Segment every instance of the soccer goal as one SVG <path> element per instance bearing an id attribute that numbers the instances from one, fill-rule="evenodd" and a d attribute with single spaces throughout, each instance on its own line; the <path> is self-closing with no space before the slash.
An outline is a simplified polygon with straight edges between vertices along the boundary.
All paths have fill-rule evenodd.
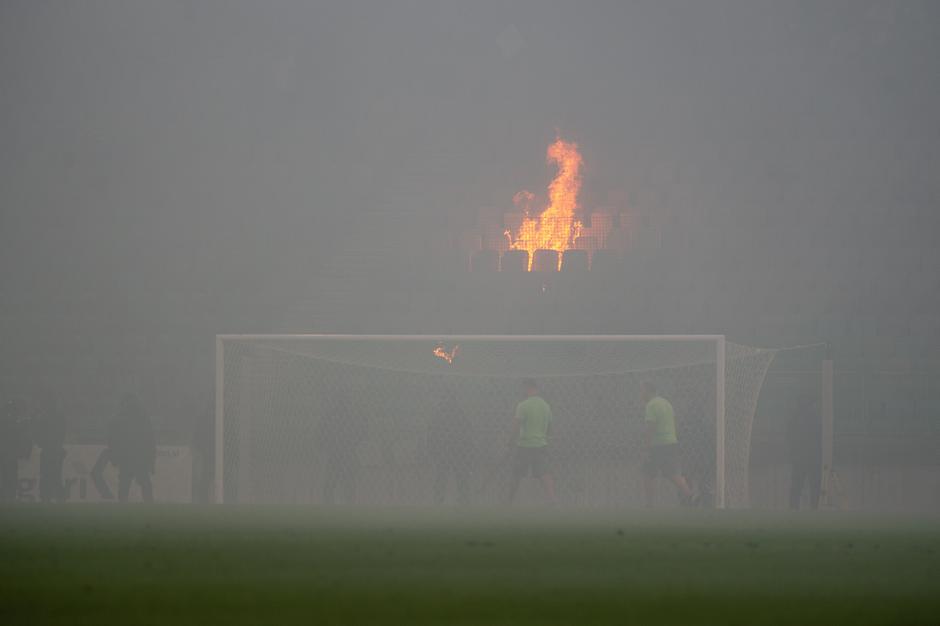
<path id="1" fill-rule="evenodd" d="M 218 502 L 277 503 L 344 503 L 368 505 L 419 505 L 456 498 L 483 506 L 503 501 L 511 474 L 511 420 L 516 405 L 523 397 L 522 380 L 533 379 L 554 413 L 547 453 L 562 505 L 592 507 L 640 505 L 646 427 L 641 388 L 648 381 L 674 406 L 682 469 L 687 479 L 717 507 L 746 506 L 751 427 L 761 386 L 775 352 L 727 342 L 722 335 L 419 336 L 415 335 L 221 335 L 217 337 L 215 497 Z M 662 498 L 675 498 L 665 484 Z"/>

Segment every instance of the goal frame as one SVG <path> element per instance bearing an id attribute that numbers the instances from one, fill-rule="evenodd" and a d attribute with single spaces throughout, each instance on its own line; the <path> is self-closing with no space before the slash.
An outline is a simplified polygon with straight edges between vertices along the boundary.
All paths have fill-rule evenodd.
<path id="1" fill-rule="evenodd" d="M 295 334 L 216 334 L 215 420 L 214 429 L 215 466 L 213 489 L 215 503 L 224 503 L 224 444 L 225 386 L 224 363 L 226 341 L 277 340 L 338 341 L 430 341 L 453 342 L 465 341 L 566 342 L 600 342 L 607 341 L 630 342 L 704 342 L 714 344 L 716 373 L 715 461 L 715 508 L 725 508 L 725 401 L 726 335 L 576 335 L 474 335 L 444 334 L 440 335 L 422 334 L 330 334 L 302 333 Z"/>

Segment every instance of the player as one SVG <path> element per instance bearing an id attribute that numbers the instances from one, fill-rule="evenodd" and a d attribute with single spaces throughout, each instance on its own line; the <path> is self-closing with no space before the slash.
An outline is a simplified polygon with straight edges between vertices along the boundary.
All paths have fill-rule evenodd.
<path id="1" fill-rule="evenodd" d="M 155 439 L 151 422 L 149 417 L 135 396 L 128 394 L 122 398 L 118 414 L 112 425 L 109 435 L 109 446 L 112 456 L 112 461 L 119 469 L 118 498 L 120 502 L 127 502 L 132 481 L 136 481 L 140 487 L 144 502 L 153 503 L 153 493 L 151 477 L 155 470 L 156 450 Z"/>
<path id="2" fill-rule="evenodd" d="M 429 426 L 428 435 L 428 449 L 435 474 L 434 487 L 434 502 L 439 505 L 444 503 L 447 481 L 452 473 L 456 485 L 458 505 L 466 505 L 469 501 L 469 479 L 472 450 L 472 436 L 471 425 L 465 412 L 458 402 L 455 391 L 452 387 L 443 387 L 441 399 Z"/>
<path id="3" fill-rule="evenodd" d="M 527 397 L 517 405 L 512 424 L 514 433 L 519 433 L 516 437 L 513 472 L 509 496 L 509 504 L 513 502 L 521 480 L 530 473 L 541 481 L 549 501 L 554 504 L 556 500 L 554 482 L 547 465 L 547 456 L 548 436 L 553 414 L 547 402 L 540 396 L 536 382 L 529 378 L 522 384 Z"/>
<path id="4" fill-rule="evenodd" d="M 655 385 L 650 382 L 645 382 L 642 387 L 642 398 L 645 405 L 645 420 L 647 427 L 647 456 L 644 466 L 644 488 L 647 508 L 653 506 L 655 495 L 655 479 L 660 474 L 670 480 L 677 488 L 680 501 L 684 505 L 693 505 L 693 494 L 680 470 L 678 440 L 676 436 L 674 409 L 669 402 L 658 394 Z"/>

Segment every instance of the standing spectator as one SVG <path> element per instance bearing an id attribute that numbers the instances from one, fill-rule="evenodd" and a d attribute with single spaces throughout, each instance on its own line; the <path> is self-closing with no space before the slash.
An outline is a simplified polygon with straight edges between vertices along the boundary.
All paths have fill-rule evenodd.
<path id="1" fill-rule="evenodd" d="M 55 398 L 50 396 L 46 400 L 38 416 L 33 422 L 33 439 L 35 444 L 40 450 L 40 456 L 39 495 L 42 502 L 63 502 L 66 498 L 62 476 L 63 462 L 66 454 L 64 447 L 66 432 L 66 422 L 63 415 L 58 410 Z"/>
<path id="2" fill-rule="evenodd" d="M 108 443 L 112 454 L 112 459 L 119 471 L 118 500 L 125 503 L 128 499 L 131 482 L 136 481 L 140 487 L 143 500 L 148 503 L 153 501 L 153 490 L 150 476 L 155 472 L 156 445 L 152 425 L 149 417 L 136 396 L 129 394 L 122 399 L 117 416 L 111 426 Z"/>

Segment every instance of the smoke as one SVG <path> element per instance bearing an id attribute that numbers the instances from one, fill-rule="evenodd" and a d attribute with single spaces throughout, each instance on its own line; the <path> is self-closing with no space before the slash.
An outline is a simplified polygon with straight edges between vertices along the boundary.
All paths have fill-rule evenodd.
<path id="1" fill-rule="evenodd" d="M 522 190 L 513 195 L 513 203 L 517 209 L 527 216 L 531 216 L 541 212 L 541 209 L 538 209 L 536 195 L 527 190 Z"/>

